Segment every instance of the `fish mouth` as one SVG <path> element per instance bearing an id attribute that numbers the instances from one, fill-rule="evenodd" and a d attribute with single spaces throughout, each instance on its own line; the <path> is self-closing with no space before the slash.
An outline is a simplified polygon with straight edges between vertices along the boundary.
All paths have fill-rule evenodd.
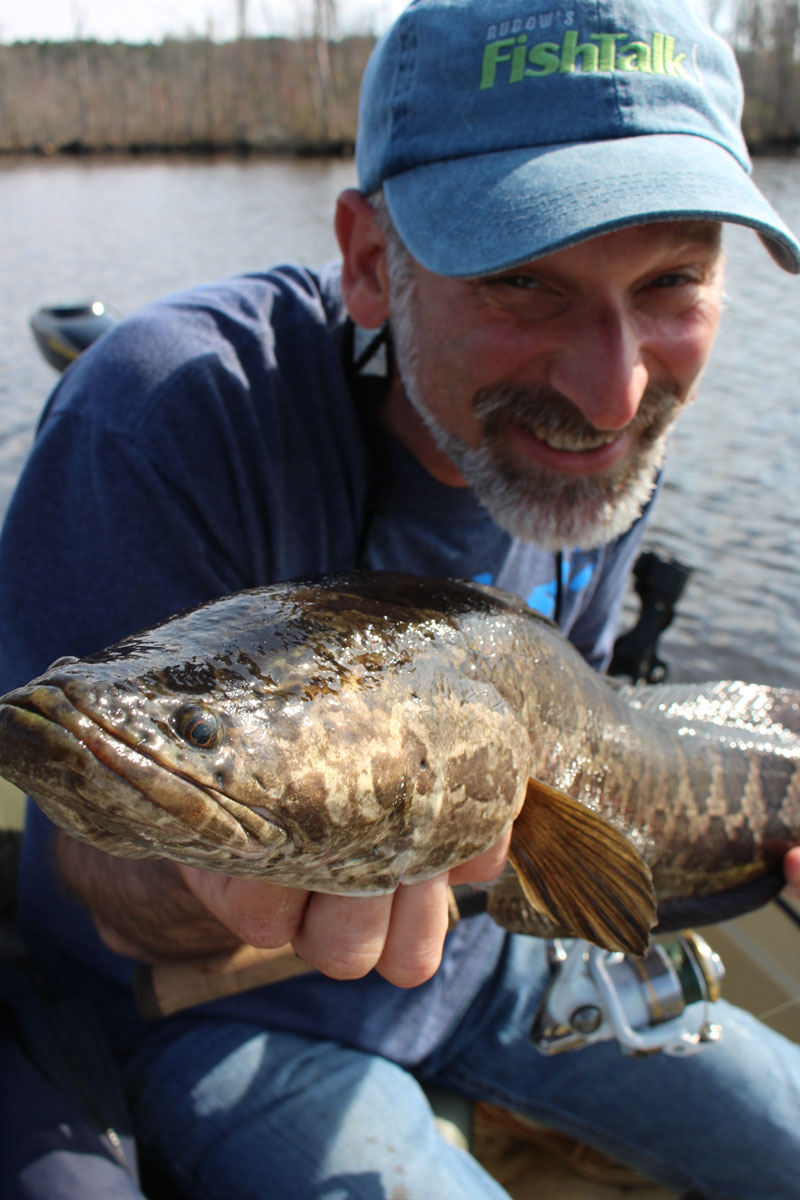
<path id="1" fill-rule="evenodd" d="M 103 849 L 129 857 L 161 855 L 196 866 L 232 874 L 243 859 L 250 874 L 255 861 L 271 857 L 287 843 L 289 833 L 265 811 L 260 815 L 225 794 L 159 761 L 140 744 L 130 745 L 87 713 L 78 708 L 59 687 L 49 682 L 9 693 L 0 700 L 0 774 L 33 798 L 51 820 L 75 836 L 98 844 L 97 830 L 107 835 Z"/>

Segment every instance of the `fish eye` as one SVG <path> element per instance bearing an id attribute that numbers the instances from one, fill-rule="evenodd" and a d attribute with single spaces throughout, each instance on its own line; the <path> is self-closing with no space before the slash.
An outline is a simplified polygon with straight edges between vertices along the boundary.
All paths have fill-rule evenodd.
<path id="1" fill-rule="evenodd" d="M 196 748 L 207 750 L 213 749 L 219 744 L 222 734 L 220 722 L 214 714 L 198 706 L 188 706 L 181 709 L 176 713 L 173 723 L 177 733 L 190 745 Z"/>

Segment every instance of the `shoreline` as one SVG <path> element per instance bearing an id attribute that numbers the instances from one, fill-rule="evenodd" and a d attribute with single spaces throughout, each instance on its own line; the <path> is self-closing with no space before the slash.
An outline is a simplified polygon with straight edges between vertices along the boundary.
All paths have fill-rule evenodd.
<path id="1" fill-rule="evenodd" d="M 59 145 L 46 143 L 15 147 L 0 145 L 0 166 L 7 159 L 97 159 L 123 158 L 136 160 L 149 157 L 206 159 L 216 157 L 247 159 L 285 158 L 306 159 L 341 159 L 354 157 L 355 145 L 349 138 L 323 142 L 303 141 L 269 144 L 258 144 L 246 142 L 198 141 L 182 143 L 137 142 L 124 145 L 101 144 L 97 145 L 74 141 Z"/>
<path id="2" fill-rule="evenodd" d="M 20 146 L 0 145 L 0 166 L 8 159 L 109 159 L 176 158 L 275 159 L 282 158 L 309 159 L 342 159 L 354 157 L 356 143 L 350 138 L 326 140 L 295 140 L 270 143 L 258 143 L 245 140 L 197 140 L 181 142 L 138 141 L 120 145 L 108 143 L 95 144 L 74 140 L 60 144 L 45 142 Z M 800 138 L 768 139 L 748 143 L 748 151 L 753 158 L 793 158 L 800 155 Z"/>

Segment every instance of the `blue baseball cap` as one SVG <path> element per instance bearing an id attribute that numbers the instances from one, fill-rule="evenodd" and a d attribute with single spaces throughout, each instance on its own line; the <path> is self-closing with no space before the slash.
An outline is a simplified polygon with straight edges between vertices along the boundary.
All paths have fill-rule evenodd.
<path id="1" fill-rule="evenodd" d="M 694 218 L 738 223 L 756 230 L 781 268 L 800 273 L 800 244 L 752 181 L 750 160 L 740 128 L 743 89 L 733 51 L 684 0 L 441 0 L 413 0 L 377 45 L 368 64 L 362 88 L 356 158 L 360 190 L 368 194 L 382 187 L 397 231 L 414 257 L 430 270 L 447 276 L 473 276 L 504 269 L 606 232 L 643 222 Z"/>

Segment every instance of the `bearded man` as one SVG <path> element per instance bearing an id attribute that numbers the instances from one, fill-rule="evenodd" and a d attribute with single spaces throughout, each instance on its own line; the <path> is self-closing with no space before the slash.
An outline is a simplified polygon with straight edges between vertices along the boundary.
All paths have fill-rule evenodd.
<path id="1" fill-rule="evenodd" d="M 414 0 L 377 47 L 364 78 L 357 156 L 359 187 L 341 195 L 335 220 L 343 261 L 317 271 L 293 265 L 168 297 L 124 321 L 71 369 L 49 403 L 0 543 L 1 688 L 23 683 L 63 653 L 84 655 L 187 606 L 250 586 L 361 567 L 481 579 L 512 591 L 553 617 L 589 662 L 601 671 L 609 659 L 629 567 L 637 554 L 671 424 L 695 397 L 720 317 L 723 223 L 750 225 L 782 268 L 800 271 L 800 245 L 753 183 L 739 125 L 741 90 L 732 52 L 682 0 L 582 0 L 557 10 L 508 0 Z M 159 860 L 120 861 L 55 833 L 40 811 L 29 811 L 19 920 L 32 951 L 60 994 L 98 996 L 141 1148 L 171 1171 L 174 1188 L 194 1197 L 454 1197 L 485 1200 L 505 1194 L 476 1162 L 440 1139 L 419 1081 L 493 1101 L 589 1142 L 674 1187 L 728 1200 L 791 1200 L 800 1185 L 800 1050 L 736 1009 L 721 1005 L 724 1042 L 688 1063 L 661 1055 L 630 1061 L 608 1044 L 550 1059 L 535 1054 L 528 1033 L 549 972 L 542 943 L 507 934 L 479 916 L 447 935 L 447 884 L 485 879 L 503 867 L 507 840 L 455 871 L 381 897 L 342 898 L 217 875 Z M 237 947 L 290 945 L 316 971 L 144 1026 L 129 992 L 131 960 L 155 962 Z M 799 881 L 798 851 L 790 854 L 786 873 Z"/>

